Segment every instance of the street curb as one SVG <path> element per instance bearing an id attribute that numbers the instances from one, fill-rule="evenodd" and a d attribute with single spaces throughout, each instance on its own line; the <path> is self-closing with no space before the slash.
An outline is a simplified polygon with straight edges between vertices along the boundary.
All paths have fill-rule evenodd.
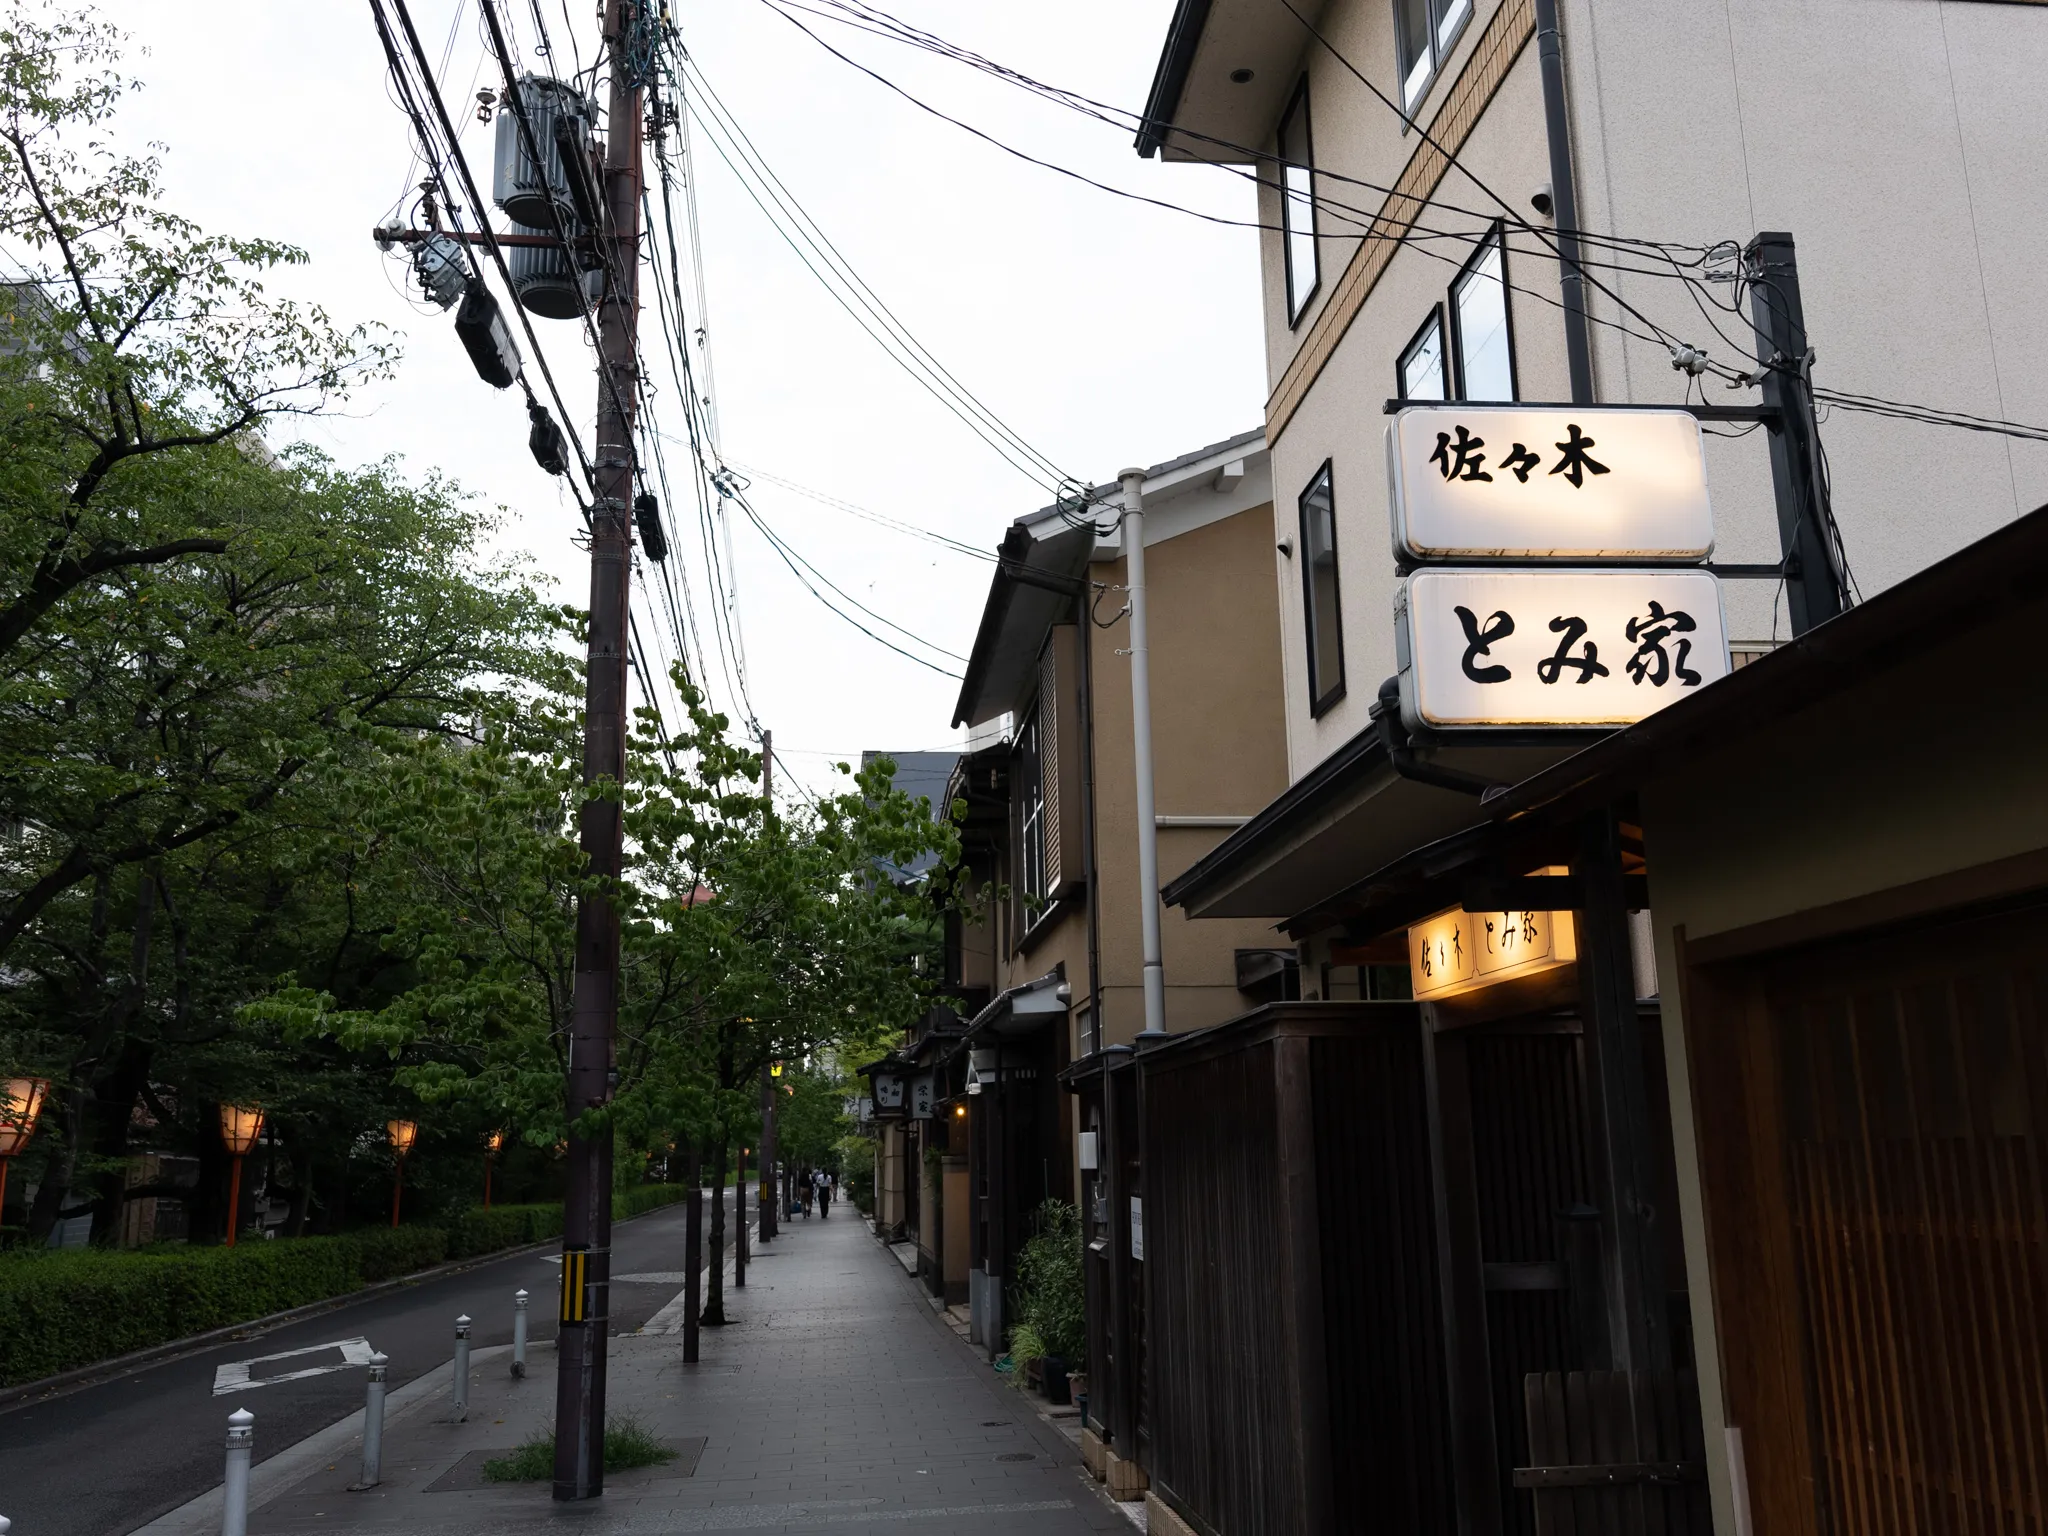
<path id="1" fill-rule="evenodd" d="M 409 1286 L 474 1269 L 488 1264 L 557 1246 L 559 1239 L 553 1238 L 464 1258 L 368 1285 L 358 1290 L 99 1361 L 54 1376 L 0 1390 L 0 1415 L 36 1403 L 44 1402 L 203 1350 L 253 1329 L 270 1329 L 330 1312 Z M 677 1208 L 686 1202 L 680 1200 L 615 1221 L 614 1226 Z"/>
<path id="2" fill-rule="evenodd" d="M 363 1413 L 359 1409 L 323 1429 L 317 1430 L 251 1467 L 249 1485 L 249 1501 L 253 1508 L 285 1489 L 324 1462 L 333 1462 L 360 1446 Z M 131 1530 L 130 1536 L 217 1536 L 221 1528 L 223 1489 L 217 1486 Z M 435 1366 L 389 1396 L 386 1401 L 385 1434 L 412 1416 L 452 1388 L 453 1360 Z M 477 1349 L 471 1357 L 472 1368 L 511 1353 L 510 1344 Z"/>

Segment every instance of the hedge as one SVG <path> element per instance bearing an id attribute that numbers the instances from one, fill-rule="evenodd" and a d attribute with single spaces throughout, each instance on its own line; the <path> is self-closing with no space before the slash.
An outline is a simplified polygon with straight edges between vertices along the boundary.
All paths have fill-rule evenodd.
<path id="1" fill-rule="evenodd" d="M 562 1206 L 554 1204 L 524 1204 L 472 1209 L 457 1218 L 448 1230 L 447 1257 L 464 1258 L 540 1241 L 561 1234 L 563 1219 Z"/>
<path id="2" fill-rule="evenodd" d="M 411 1226 L 367 1229 L 343 1235 L 201 1247 L 172 1246 L 130 1251 L 97 1249 L 0 1251 L 0 1387 L 36 1380 L 126 1353 L 337 1296 L 454 1258 L 466 1258 L 543 1240 L 562 1231 L 560 1205 L 514 1205 L 467 1211 L 447 1227 Z M 677 1202 L 688 1193 L 682 1185 L 652 1185 L 620 1191 L 613 1197 L 615 1221 Z"/>
<path id="3" fill-rule="evenodd" d="M 676 1203 L 684 1199 L 689 1192 L 685 1184 L 652 1184 L 632 1187 L 615 1192 L 613 1202 L 613 1220 L 622 1220 Z"/>
<path id="4" fill-rule="evenodd" d="M 0 1386 L 26 1382 L 175 1339 L 344 1294 L 363 1285 L 364 1245 L 347 1236 L 245 1244 L 234 1247 L 186 1247 L 136 1251 L 78 1250 L 11 1253 L 0 1257 Z"/>

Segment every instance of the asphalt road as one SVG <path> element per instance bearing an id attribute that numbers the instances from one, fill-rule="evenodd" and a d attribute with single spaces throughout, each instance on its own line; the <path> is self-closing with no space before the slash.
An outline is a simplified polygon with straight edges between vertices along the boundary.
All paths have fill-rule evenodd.
<path id="1" fill-rule="evenodd" d="M 516 1255 L 362 1300 L 304 1320 L 240 1337 L 64 1396 L 0 1411 L 0 1508 L 17 1536 L 120 1536 L 208 1490 L 221 1480 L 226 1416 L 240 1406 L 256 1414 L 257 1459 L 264 1460 L 363 1406 L 365 1371 L 331 1346 L 360 1338 L 388 1356 L 391 1390 L 451 1359 L 455 1317 L 469 1314 L 474 1348 L 511 1343 L 514 1291 L 528 1290 L 530 1340 L 553 1338 L 560 1258 L 544 1250 Z M 610 1327 L 615 1335 L 638 1328 L 681 1290 L 686 1208 L 679 1204 L 614 1227 Z M 248 1365 L 248 1385 L 215 1395 L 221 1368 L 300 1348 L 311 1353 Z M 553 1369 L 552 1348 L 532 1356 L 533 1369 Z M 270 1379 L 319 1367 L 339 1367 L 289 1380 Z"/>

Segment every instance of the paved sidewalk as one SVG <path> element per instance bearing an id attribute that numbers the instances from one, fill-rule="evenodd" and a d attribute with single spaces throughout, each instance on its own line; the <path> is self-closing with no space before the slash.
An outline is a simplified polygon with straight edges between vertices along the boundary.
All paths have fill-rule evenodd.
<path id="1" fill-rule="evenodd" d="M 703 1330 L 702 1360 L 686 1367 L 680 1351 L 679 1309 L 669 1309 L 644 1332 L 612 1340 L 610 1406 L 614 1416 L 627 1412 L 683 1453 L 667 1466 L 609 1476 L 605 1498 L 582 1505 L 555 1505 L 546 1484 L 484 1485 L 476 1464 L 552 1422 L 553 1351 L 536 1351 L 534 1375 L 514 1383 L 498 1350 L 474 1367 L 470 1422 L 452 1425 L 446 1388 L 419 1396 L 387 1422 L 383 1486 L 365 1494 L 344 1491 L 358 1470 L 359 1440 L 334 1438 L 330 1456 L 289 1486 L 256 1500 L 250 1536 L 302 1536 L 310 1532 L 437 1533 L 458 1536 L 573 1529 L 598 1533 L 765 1531 L 1030 1533 L 1035 1536 L 1130 1530 L 1130 1523 L 1087 1480 L 1072 1444 L 973 1356 L 850 1208 L 841 1219 L 797 1223 L 750 1259 L 748 1288 L 727 1294 L 728 1327 Z"/>

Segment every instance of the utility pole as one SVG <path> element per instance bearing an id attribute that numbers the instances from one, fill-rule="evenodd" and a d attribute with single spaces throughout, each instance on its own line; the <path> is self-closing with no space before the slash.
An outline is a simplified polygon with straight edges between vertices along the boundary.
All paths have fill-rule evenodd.
<path id="1" fill-rule="evenodd" d="M 1149 1035 L 1164 1034 L 1164 988 L 1157 848 L 1157 824 L 1152 751 L 1148 635 L 1145 574 L 1143 489 L 1145 471 L 1133 468 L 1120 471 L 1125 510 L 1122 535 L 1130 613 L 1131 669 L 1140 878 L 1144 1032 Z"/>
<path id="2" fill-rule="evenodd" d="M 1812 353 L 1804 322 L 1793 236 L 1786 232 L 1759 233 L 1744 251 L 1744 267 L 1751 297 L 1753 324 L 1759 336 L 1762 403 L 1778 415 L 1770 436 L 1770 453 L 1785 569 L 1785 584 L 1792 631 L 1796 637 L 1844 611 L 1849 603 L 1830 534 L 1832 518 L 1821 473 L 1811 383 Z"/>
<path id="3" fill-rule="evenodd" d="M 771 1064 L 764 1061 L 761 1070 L 761 1137 L 759 1191 L 759 1241 L 765 1245 L 778 1234 L 781 1202 L 777 1179 L 778 1150 L 776 1084 Z M 763 796 L 766 802 L 765 827 L 771 830 L 775 824 L 773 793 L 773 763 L 772 729 L 763 728 L 762 773 Z"/>
<path id="4" fill-rule="evenodd" d="M 622 872 L 622 803 L 616 794 L 590 797 L 580 812 L 580 840 L 594 888 L 579 898 L 566 1109 L 570 1126 L 564 1224 L 564 1277 L 558 1355 L 554 1498 L 584 1500 L 602 1495 L 613 1146 L 611 1127 L 585 1137 L 573 1129 L 581 1114 L 609 1103 L 614 1087 L 620 941 L 617 911 L 605 890 Z M 638 407 L 637 292 L 643 95 L 629 68 L 631 26 L 644 0 L 608 0 L 604 34 L 611 61 L 603 198 L 609 214 L 608 227 L 591 233 L 607 249 L 609 276 L 599 313 L 600 341 L 595 467 L 590 535 L 591 584 L 585 708 L 584 784 L 624 784 L 626 775 L 626 673 L 635 415 Z"/>

